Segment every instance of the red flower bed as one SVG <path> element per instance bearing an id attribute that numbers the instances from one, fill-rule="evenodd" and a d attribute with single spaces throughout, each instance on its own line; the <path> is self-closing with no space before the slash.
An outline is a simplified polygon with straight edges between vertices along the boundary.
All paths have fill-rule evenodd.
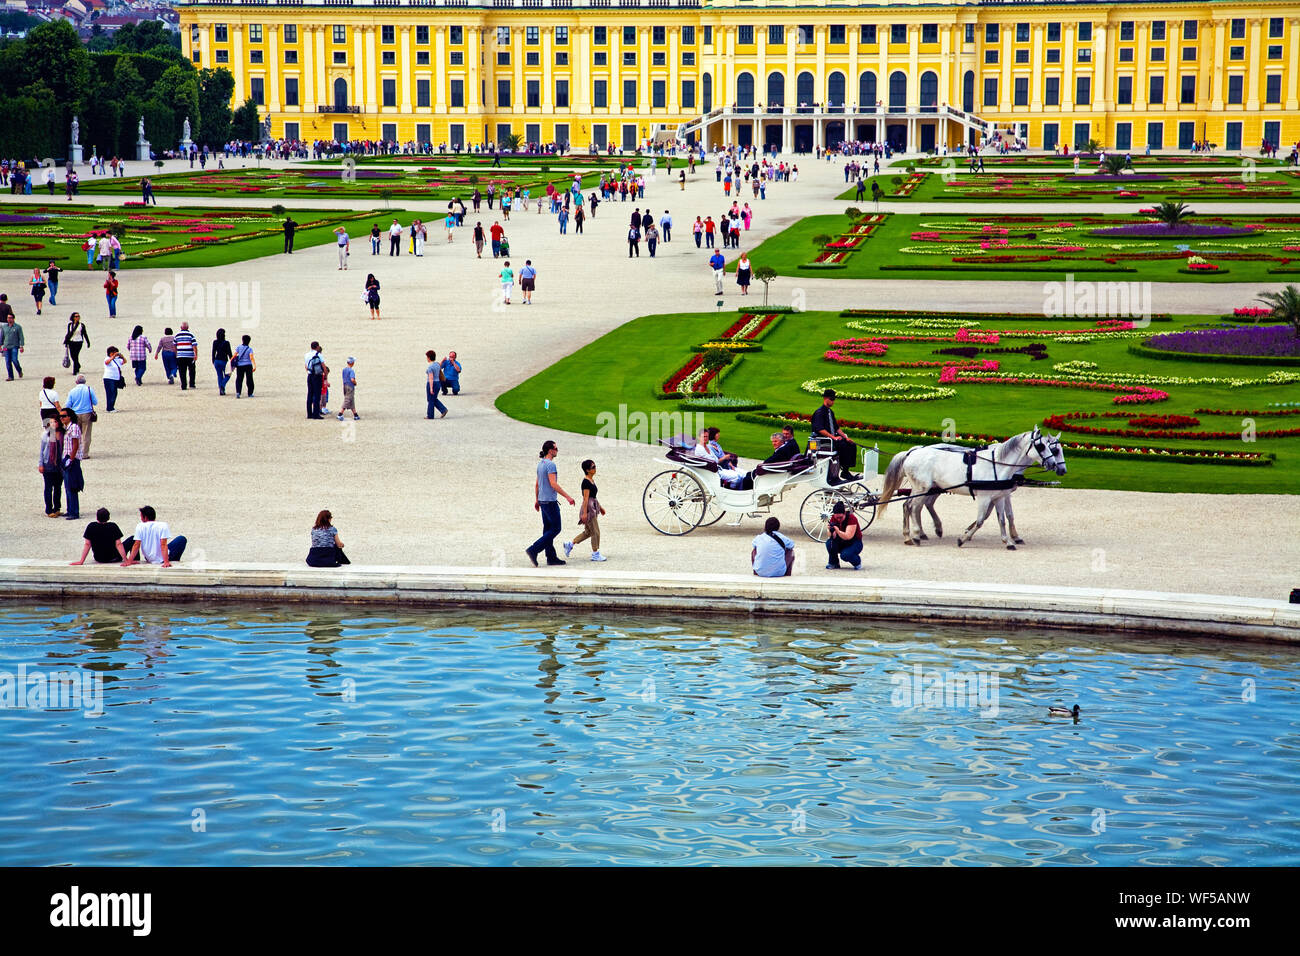
<path id="1" fill-rule="evenodd" d="M 1168 429 L 1201 425 L 1200 420 L 1192 416 L 1176 415 L 1139 415 L 1128 419 L 1128 424 L 1136 428 L 1159 429 Z M 1106 413 L 1106 417 L 1118 416 L 1123 418 L 1128 413 Z"/>
<path id="2" fill-rule="evenodd" d="M 959 377 L 957 367 L 949 366 L 944 369 L 939 378 L 939 384 L 998 384 L 1076 388 L 1088 390 L 1120 392 L 1111 402 L 1115 404 L 1139 404 L 1159 402 L 1169 399 L 1169 392 L 1141 385 L 1126 385 L 1098 382 L 1068 381 L 1032 378 L 990 377 Z"/>
<path id="3" fill-rule="evenodd" d="M 1204 408 L 1196 408 L 1195 413 L 1202 414 L 1233 416 L 1243 416 L 1256 417 L 1300 415 L 1300 408 L 1267 410 L 1227 410 Z"/>
<path id="4" fill-rule="evenodd" d="M 678 391 L 680 383 L 690 374 L 696 370 L 702 363 L 704 357 L 702 353 L 698 353 L 680 369 L 664 384 L 663 389 L 664 393 L 673 393 Z"/>
<path id="5" fill-rule="evenodd" d="M 1163 424 L 1130 429 L 1110 428 L 1078 424 L 1080 420 L 1095 419 L 1101 417 L 1127 417 L 1126 413 L 1072 412 L 1052 415 L 1044 419 L 1045 427 L 1078 433 L 1126 438 L 1168 438 L 1194 440 L 1222 440 L 1240 439 L 1240 431 L 1184 431 L 1168 430 L 1175 426 Z M 1199 424 L 1199 420 L 1188 416 L 1140 416 L 1130 419 L 1130 423 L 1140 423 L 1149 420 L 1157 422 L 1178 420 L 1187 424 Z M 1256 438 L 1273 438 L 1292 437 L 1300 435 L 1300 428 L 1256 432 Z"/>

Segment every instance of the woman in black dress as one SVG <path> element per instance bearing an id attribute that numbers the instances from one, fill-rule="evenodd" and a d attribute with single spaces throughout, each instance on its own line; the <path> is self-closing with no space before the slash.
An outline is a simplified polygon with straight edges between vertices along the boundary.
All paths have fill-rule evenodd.
<path id="1" fill-rule="evenodd" d="M 379 292 L 380 288 L 380 284 L 373 274 L 368 274 L 365 287 L 365 297 L 370 310 L 370 319 L 375 320 L 380 320 L 380 297 Z"/>

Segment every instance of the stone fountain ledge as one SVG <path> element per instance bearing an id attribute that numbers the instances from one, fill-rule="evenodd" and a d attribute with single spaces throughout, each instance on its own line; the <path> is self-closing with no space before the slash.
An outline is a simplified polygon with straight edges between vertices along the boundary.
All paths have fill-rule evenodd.
<path id="1" fill-rule="evenodd" d="M 299 565 L 248 563 L 120 567 L 113 565 L 76 567 L 31 559 L 0 559 L 0 598 L 8 600 L 152 600 L 174 602 L 279 602 L 417 607 L 457 606 L 502 609 L 576 608 L 633 613 L 686 612 L 706 605 L 712 613 L 751 616 L 824 617 L 842 625 L 852 619 L 905 621 L 1022 628 L 1036 626 L 1276 641 L 1300 645 L 1300 604 L 1226 596 L 1080 587 L 934 582 L 872 578 L 845 570 L 843 579 L 760 579 L 750 575 L 663 575 L 611 570 L 471 568 L 430 566 L 378 566 L 314 569 Z"/>

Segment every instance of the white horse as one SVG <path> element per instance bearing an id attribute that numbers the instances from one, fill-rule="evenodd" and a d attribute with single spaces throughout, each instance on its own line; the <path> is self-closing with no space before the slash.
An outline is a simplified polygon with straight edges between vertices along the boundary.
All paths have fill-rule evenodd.
<path id="1" fill-rule="evenodd" d="M 1035 463 L 1061 476 L 1067 472 L 1060 437 L 1042 433 L 1036 425 L 1032 430 L 980 449 L 948 444 L 917 446 L 895 455 L 887 469 L 879 506 L 881 513 L 904 483 L 910 484 L 912 493 L 904 502 L 904 544 L 913 545 L 927 538 L 921 528 L 921 509 L 926 506 L 934 519 L 937 535 L 942 537 L 942 526 L 933 507 L 940 493 L 969 494 L 977 503 L 977 518 L 958 539 L 959 547 L 971 539 L 993 509 L 997 510 L 1002 540 L 1010 551 L 1023 542 L 1015 528 L 1010 496 L 1024 470 Z M 917 536 L 912 538 L 911 518 L 916 520 Z"/>

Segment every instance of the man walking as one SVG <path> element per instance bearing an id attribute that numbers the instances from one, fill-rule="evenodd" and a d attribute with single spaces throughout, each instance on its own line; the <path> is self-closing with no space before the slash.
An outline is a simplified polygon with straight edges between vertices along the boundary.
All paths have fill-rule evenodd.
<path id="1" fill-rule="evenodd" d="M 324 420 L 321 411 L 321 395 L 324 372 L 324 363 L 321 354 L 322 350 L 320 345 L 317 341 L 313 341 L 305 358 L 305 368 L 308 374 L 307 381 L 307 419 L 312 420 Z"/>
<path id="2" fill-rule="evenodd" d="M 25 349 L 25 341 L 22 326 L 17 324 L 11 307 L 9 307 L 5 296 L 0 295 L 0 313 L 6 322 L 0 329 L 0 351 L 3 351 L 6 367 L 7 381 L 13 381 L 15 369 L 20 380 L 23 376 L 23 370 L 18 357 Z"/>
<path id="3" fill-rule="evenodd" d="M 350 238 L 345 227 L 340 226 L 335 229 L 337 249 L 340 264 L 337 271 L 347 270 L 348 266 L 348 258 L 350 254 Z"/>
<path id="4" fill-rule="evenodd" d="M 493 258 L 500 258 L 501 241 L 505 231 L 498 221 L 494 221 L 493 225 L 490 228 Z"/>
<path id="5" fill-rule="evenodd" d="M 632 258 L 634 254 L 639 258 L 639 245 L 641 237 L 640 231 L 637 225 L 633 225 L 629 228 L 628 237 L 628 246 L 629 248 L 628 257 Z"/>
<path id="6" fill-rule="evenodd" d="M 292 254 L 293 248 L 295 231 L 298 226 L 297 222 L 293 220 L 291 216 L 287 216 L 283 224 L 284 238 L 284 254 Z"/>
<path id="7" fill-rule="evenodd" d="M 401 241 L 403 230 L 398 220 L 394 219 L 389 229 L 389 237 L 390 241 L 389 256 L 400 256 Z"/>
<path id="8" fill-rule="evenodd" d="M 63 407 L 74 414 L 82 433 L 78 452 L 79 458 L 83 460 L 89 457 L 94 409 L 98 402 L 97 397 L 91 388 L 86 383 L 86 378 L 84 374 L 77 376 L 75 385 L 69 392 Z"/>
<path id="9" fill-rule="evenodd" d="M 715 282 L 715 292 L 718 296 L 723 294 L 723 284 L 725 263 L 725 259 L 720 250 L 715 249 L 712 256 L 709 260 L 709 264 L 713 271 Z"/>
<path id="10" fill-rule="evenodd" d="M 671 241 L 671 236 L 672 220 L 669 211 L 666 209 L 659 223 L 663 243 L 667 243 Z"/>
<path id="11" fill-rule="evenodd" d="M 554 463 L 558 448 L 554 441 L 548 439 L 542 447 L 536 472 L 535 489 L 535 510 L 541 513 L 543 524 L 543 534 L 524 551 L 534 567 L 538 566 L 537 557 L 539 553 L 545 552 L 548 565 L 562 565 L 567 563 L 559 558 L 554 546 L 554 540 L 561 530 L 562 526 L 558 497 L 563 496 L 571 506 L 575 500 L 558 485 L 557 469 Z"/>
<path id="12" fill-rule="evenodd" d="M 195 388 L 196 363 L 198 347 L 196 338 L 189 330 L 188 322 L 181 322 L 181 331 L 174 336 L 178 373 L 182 391 L 186 390 L 188 381 L 188 388 Z"/>
<path id="13" fill-rule="evenodd" d="M 339 421 L 343 421 L 344 417 L 343 411 L 352 410 L 354 421 L 359 419 L 355 404 L 355 398 L 356 378 L 354 368 L 355 358 L 350 356 L 347 360 L 347 365 L 342 372 L 342 378 L 344 399 L 342 407 L 337 416 Z"/>

